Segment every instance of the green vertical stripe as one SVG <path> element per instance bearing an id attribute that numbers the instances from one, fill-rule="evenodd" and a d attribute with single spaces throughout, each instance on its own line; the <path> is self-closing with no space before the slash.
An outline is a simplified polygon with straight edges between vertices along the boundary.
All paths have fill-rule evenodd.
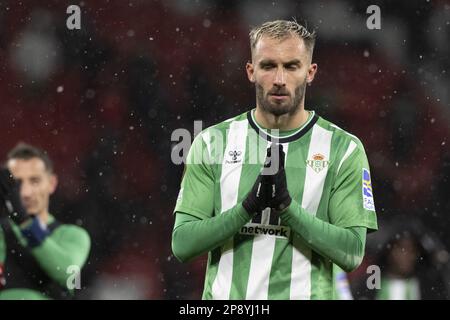
<path id="1" fill-rule="evenodd" d="M 290 296 L 290 284 L 291 276 L 290 278 L 292 263 L 292 249 L 289 239 L 276 239 L 273 261 L 270 276 L 268 298 L 269 300 L 273 299 L 278 300 L 288 300 Z M 273 263 L 276 262 L 276 265 Z"/>
<path id="2" fill-rule="evenodd" d="M 222 206 L 221 199 L 220 179 L 222 171 L 222 163 L 227 142 L 227 135 L 231 122 L 223 122 L 218 125 L 210 129 L 214 130 L 221 131 L 223 140 L 220 144 L 212 140 L 211 153 L 212 155 L 217 161 L 213 164 L 215 180 L 214 207 L 214 215 L 220 214 Z M 221 255 L 221 247 L 218 247 L 209 253 L 203 294 L 202 299 L 212 299 L 212 286 L 217 275 L 219 263 Z M 215 139 L 218 137 L 213 135 Z"/>
<path id="3" fill-rule="evenodd" d="M 406 292 L 405 297 L 406 295 L 406 300 L 413 300 L 412 293 L 412 283 L 410 279 L 407 279 L 406 282 L 406 290 L 405 290 Z"/>
<path id="4" fill-rule="evenodd" d="M 317 300 L 332 299 L 333 297 L 334 280 L 333 275 L 333 265 L 330 261 L 325 259 L 314 251 L 312 251 L 312 256 L 311 260 L 312 264 L 311 284 L 311 300 Z M 325 181 L 322 194 L 316 214 L 316 217 L 324 221 L 329 222 L 328 211 L 331 190 L 335 177 L 335 171 L 339 165 L 340 161 L 344 155 L 349 143 L 346 143 L 345 148 L 337 147 L 340 139 L 336 134 L 333 134 L 331 140 L 328 172 Z M 323 129 L 330 130 L 329 126 L 323 125 L 320 121 L 315 125 L 320 125 Z"/>
<path id="5" fill-rule="evenodd" d="M 311 290 L 311 300 L 329 300 L 333 299 L 334 293 L 334 288 L 333 284 L 335 280 L 333 277 L 333 265 L 330 260 L 326 260 L 316 252 L 312 251 L 311 255 L 312 271 L 311 277 L 312 281 Z"/>
<path id="6" fill-rule="evenodd" d="M 295 143 L 295 145 L 299 144 L 299 151 L 296 157 L 298 157 L 302 169 L 299 175 L 301 183 L 297 185 L 300 189 L 296 192 L 298 192 L 298 202 L 301 206 L 303 198 L 303 194 L 305 186 L 306 172 L 306 163 L 311 142 L 313 128 L 307 134 Z M 308 253 L 313 253 L 305 243 L 304 240 L 297 236 L 293 240 L 293 244 L 304 253 L 305 257 L 309 258 Z M 311 290 L 310 295 L 312 296 L 314 286 L 313 267 L 312 260 L 311 263 L 311 272 L 310 276 Z"/>
<path id="7" fill-rule="evenodd" d="M 389 300 L 390 293 L 389 292 L 390 290 L 389 285 L 389 281 L 387 281 L 383 279 L 382 281 L 381 279 L 381 287 L 377 292 L 376 299 L 379 300 Z"/>
<path id="8" fill-rule="evenodd" d="M 238 299 L 240 300 L 245 299 L 248 283 L 252 250 L 253 240 L 254 236 L 243 235 L 237 234 L 234 238 L 234 250 L 233 269 L 232 284 L 230 292 L 230 299 Z"/>
<path id="9" fill-rule="evenodd" d="M 219 247 L 209 252 L 208 257 L 206 273 L 203 293 L 202 298 L 203 299 L 212 299 L 212 286 L 215 278 L 217 274 L 221 253 L 221 248 Z"/>

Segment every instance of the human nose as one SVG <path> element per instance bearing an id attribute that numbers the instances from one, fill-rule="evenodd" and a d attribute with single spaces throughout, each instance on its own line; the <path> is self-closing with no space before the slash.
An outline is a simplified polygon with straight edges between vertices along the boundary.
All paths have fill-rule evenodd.
<path id="1" fill-rule="evenodd" d="M 20 188 L 21 198 L 24 199 L 31 197 L 32 193 L 32 187 L 30 183 L 22 182 Z"/>
<path id="2" fill-rule="evenodd" d="M 275 78 L 274 81 L 274 85 L 279 86 L 285 86 L 285 75 L 284 71 L 282 67 L 279 67 L 276 72 Z"/>

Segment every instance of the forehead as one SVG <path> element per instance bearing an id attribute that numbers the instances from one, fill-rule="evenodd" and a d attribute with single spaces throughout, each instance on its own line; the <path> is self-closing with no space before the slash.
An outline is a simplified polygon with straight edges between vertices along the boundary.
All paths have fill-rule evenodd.
<path id="1" fill-rule="evenodd" d="M 46 169 L 45 164 L 43 160 L 39 158 L 32 158 L 27 160 L 23 159 L 10 159 L 7 164 L 8 167 L 12 174 L 17 175 L 23 175 L 27 174 L 32 175 L 45 173 Z"/>
<path id="2" fill-rule="evenodd" d="M 267 59 L 284 61 L 288 61 L 296 59 L 303 61 L 307 55 L 307 48 L 306 48 L 303 40 L 297 36 L 290 36 L 283 38 L 274 38 L 266 36 L 262 36 L 256 44 L 253 53 L 253 58 L 256 63 L 262 60 Z"/>

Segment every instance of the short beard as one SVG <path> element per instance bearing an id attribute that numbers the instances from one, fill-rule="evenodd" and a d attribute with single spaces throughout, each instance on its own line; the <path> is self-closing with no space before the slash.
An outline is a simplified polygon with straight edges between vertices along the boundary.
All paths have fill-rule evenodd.
<path id="1" fill-rule="evenodd" d="M 264 90 L 262 86 L 258 84 L 255 84 L 257 101 L 263 112 L 269 113 L 277 117 L 287 114 L 291 116 L 295 114 L 300 110 L 300 106 L 302 101 L 305 94 L 307 82 L 305 77 L 305 81 L 295 89 L 292 104 L 288 104 L 284 105 L 280 104 L 274 104 L 270 102 L 268 95 L 264 93 Z"/>

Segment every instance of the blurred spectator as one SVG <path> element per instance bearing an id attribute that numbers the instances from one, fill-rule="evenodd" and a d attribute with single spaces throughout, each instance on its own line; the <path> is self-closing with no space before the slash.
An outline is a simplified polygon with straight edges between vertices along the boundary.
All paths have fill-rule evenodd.
<path id="1" fill-rule="evenodd" d="M 56 71 L 61 60 L 61 54 L 57 40 L 55 36 L 53 26 L 55 21 L 52 17 L 52 13 L 47 10 L 39 8 L 33 11 L 30 16 L 29 22 L 21 34 L 17 41 L 13 42 L 11 48 L 11 58 L 13 65 L 17 71 L 24 76 L 28 85 L 39 86 L 46 82 L 51 75 Z"/>
<path id="2" fill-rule="evenodd" d="M 381 282 L 381 288 L 377 295 L 377 299 L 386 300 L 417 300 L 421 299 L 420 284 L 416 274 L 416 264 L 419 257 L 419 246 L 417 245 L 415 240 L 410 234 L 406 233 L 394 241 L 387 255 L 387 264 L 385 274 Z"/>
<path id="3" fill-rule="evenodd" d="M 405 216 L 399 216 L 381 224 L 380 232 L 368 242 L 368 248 L 372 253 L 371 261 L 363 266 L 365 270 L 369 264 L 379 266 L 381 271 L 381 281 L 379 289 L 368 289 L 366 282 L 368 274 L 361 274 L 357 277 L 352 277 L 352 287 L 353 291 L 359 299 L 407 300 L 449 299 L 450 289 L 449 277 L 450 273 L 449 255 L 447 250 L 439 238 L 424 226 L 419 220 Z M 374 254 L 374 247 L 378 248 L 378 253 Z"/>

